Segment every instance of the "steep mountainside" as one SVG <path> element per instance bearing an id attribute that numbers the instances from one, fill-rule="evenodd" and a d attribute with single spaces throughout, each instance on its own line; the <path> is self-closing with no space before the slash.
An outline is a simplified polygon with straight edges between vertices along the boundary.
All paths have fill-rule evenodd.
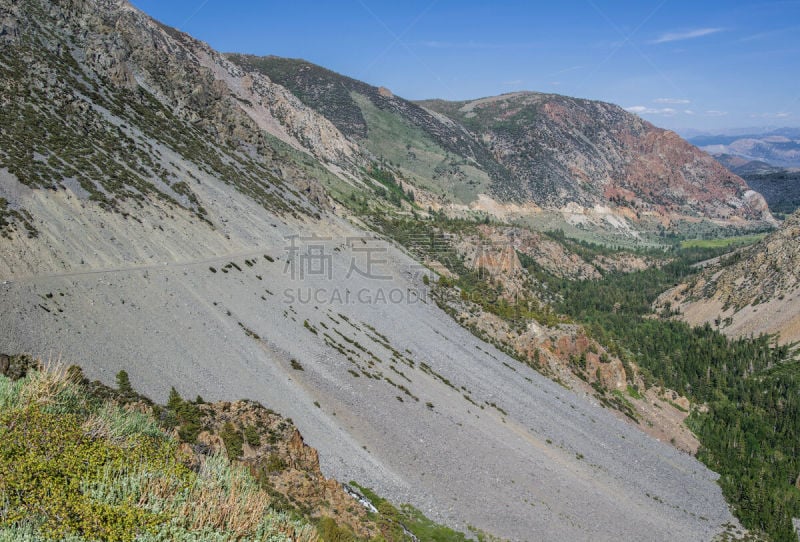
<path id="1" fill-rule="evenodd" d="M 170 208 L 183 207 L 208 223 L 208 211 L 197 199 L 198 176 L 179 164 L 183 160 L 245 192 L 267 209 L 285 212 L 308 212 L 297 190 L 309 190 L 314 183 L 289 167 L 285 173 L 276 168 L 276 139 L 330 162 L 348 161 L 354 149 L 328 121 L 300 103 L 291 93 L 256 74 L 247 74 L 200 42 L 149 19 L 124 2 L 74 3 L 5 2 L 0 5 L 0 39 L 3 43 L 0 79 L 3 88 L 0 112 L 0 171 L 13 175 L 22 185 L 5 196 L 19 212 L 15 197 L 29 187 L 71 191 L 81 199 L 90 199 L 132 218 L 131 210 L 153 201 Z M 286 179 L 297 177 L 295 186 L 287 186 Z M 174 156 L 164 157 L 165 145 Z"/>
<path id="2" fill-rule="evenodd" d="M 487 185 L 491 179 L 500 199 L 514 199 L 514 176 L 498 163 L 486 147 L 462 126 L 395 95 L 386 88 L 375 87 L 302 60 L 242 55 L 227 55 L 231 60 L 242 66 L 262 73 L 293 92 L 305 104 L 321 113 L 332 122 L 345 134 L 362 145 L 377 158 L 383 158 L 401 165 L 418 184 L 437 193 L 442 191 L 459 201 L 467 203 L 475 199 L 476 187 Z"/>
<path id="3" fill-rule="evenodd" d="M 658 304 L 679 311 L 680 317 L 694 324 L 709 322 L 719 327 L 725 333 L 734 336 L 744 336 L 763 333 L 780 333 L 780 343 L 790 343 L 800 340 L 800 230 L 800 210 L 785 221 L 779 230 L 769 235 L 756 245 L 740 251 L 711 265 L 698 279 L 669 291 L 660 298 Z"/>
<path id="4" fill-rule="evenodd" d="M 437 203 L 455 202 L 497 214 L 497 209 L 479 196 L 489 196 L 499 202 L 524 204 L 515 210 L 520 215 L 535 214 L 539 206 L 580 214 L 580 208 L 596 210 L 600 221 L 636 221 L 644 215 L 660 219 L 698 217 L 724 221 L 772 220 L 762 198 L 740 179 L 671 132 L 661 130 L 614 105 L 536 93 L 517 93 L 467 102 L 426 101 L 415 104 L 399 98 L 386 89 L 373 87 L 301 60 L 229 55 L 235 63 L 260 71 L 296 94 L 304 103 L 328 117 L 340 130 L 374 154 L 400 167 L 416 185 L 441 196 Z"/>
<path id="5" fill-rule="evenodd" d="M 526 197 L 545 205 L 563 206 L 566 202 L 576 202 L 585 207 L 614 204 L 624 207 L 637 214 L 654 214 L 658 216 L 700 216 L 715 219 L 762 219 L 770 217 L 762 198 L 748 189 L 742 180 L 681 139 L 677 134 L 660 129 L 612 104 L 539 93 L 515 93 L 465 102 L 422 101 L 426 108 L 438 111 L 465 125 L 485 141 L 497 159 L 515 174 Z"/>

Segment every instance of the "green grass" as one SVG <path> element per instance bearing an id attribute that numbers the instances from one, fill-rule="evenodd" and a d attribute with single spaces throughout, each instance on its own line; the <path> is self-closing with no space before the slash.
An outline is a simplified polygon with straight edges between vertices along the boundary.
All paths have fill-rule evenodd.
<path id="1" fill-rule="evenodd" d="M 361 109 L 368 126 L 368 137 L 363 143 L 371 152 L 397 166 L 403 174 L 411 179 L 414 184 L 434 193 L 443 195 L 461 203 L 468 203 L 476 199 L 478 193 L 489 192 L 491 182 L 487 174 L 462 159 L 455 158 L 446 150 L 439 145 L 424 131 L 396 113 L 379 109 L 366 97 L 353 92 L 352 97 Z"/>
<path id="2" fill-rule="evenodd" d="M 768 234 L 764 233 L 759 234 L 745 235 L 739 236 L 708 239 L 689 239 L 683 240 L 680 244 L 681 248 L 721 248 L 743 246 L 754 244 L 764 238 Z"/>
<path id="3" fill-rule="evenodd" d="M 445 526 L 437 524 L 429 519 L 421 512 L 412 506 L 407 504 L 396 507 L 386 500 L 380 497 L 369 488 L 363 487 L 354 482 L 349 483 L 363 493 L 377 509 L 378 513 L 373 515 L 381 531 L 381 535 L 387 540 L 402 540 L 407 539 L 403 531 L 404 527 L 421 541 L 430 542 L 467 542 L 468 538 L 462 533 Z"/>
<path id="4" fill-rule="evenodd" d="M 291 467 L 281 455 L 272 451 L 258 472 L 229 458 L 241 455 L 244 442 L 256 447 L 265 437 L 256 426 L 227 423 L 219 433 L 228 453 L 186 455 L 180 444 L 193 439 L 203 422 L 196 403 L 183 400 L 173 387 L 166 406 L 158 406 L 134 391 L 124 370 L 117 375 L 118 390 L 84 379 L 79 368 L 51 371 L 30 368 L 26 376 L 14 381 L 0 374 L 0 541 L 125 542 L 206 542 L 260 541 L 271 542 L 357 542 L 365 540 L 331 518 L 312 516 L 311 510 L 293 505 L 289 497 L 272 486 L 268 476 Z M 372 542 L 409 542 L 413 540 L 404 527 L 422 541 L 466 541 L 464 535 L 433 522 L 411 506 L 394 506 L 368 490 L 363 490 L 381 511 L 363 520 L 381 529 Z M 181 436 L 187 427 L 193 427 L 192 435 Z M 173 437 L 176 424 L 180 424 L 179 438 Z M 486 539 L 486 534 L 477 532 L 478 540 Z"/>
<path id="5" fill-rule="evenodd" d="M 643 395 L 639 392 L 637 388 L 630 384 L 628 384 L 627 387 L 627 394 L 635 399 L 643 399 Z"/>
<path id="6" fill-rule="evenodd" d="M 176 440 L 160 429 L 154 417 L 99 400 L 71 373 L 60 371 L 35 371 L 13 384 L 6 376 L 0 376 L 0 400 L 4 406 L 0 415 L 0 494 L 4 503 L 0 510 L 0 540 L 131 541 L 189 541 L 210 540 L 221 542 L 240 540 L 318 540 L 314 527 L 269 509 L 270 500 L 246 468 L 233 465 L 225 456 L 203 456 L 197 471 L 183 465 Z"/>

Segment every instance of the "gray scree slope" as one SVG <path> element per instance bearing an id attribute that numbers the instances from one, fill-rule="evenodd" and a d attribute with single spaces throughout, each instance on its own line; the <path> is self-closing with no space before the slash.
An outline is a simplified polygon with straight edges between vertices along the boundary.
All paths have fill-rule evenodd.
<path id="1" fill-rule="evenodd" d="M 309 444 L 319 449 L 324 472 L 342 481 L 354 480 L 373 487 L 396 502 L 409 502 L 438 519 L 463 529 L 469 524 L 513 540 L 709 540 L 733 519 L 711 472 L 694 459 L 622 422 L 589 399 L 573 394 L 483 343 L 457 325 L 432 303 L 303 303 L 286 299 L 285 290 L 325 289 L 324 298 L 364 290 L 367 295 L 423 289 L 416 263 L 395 247 L 372 256 L 389 262 L 374 270 L 391 275 L 391 280 L 373 280 L 349 271 L 352 260 L 365 257 L 344 239 L 366 234 L 331 214 L 316 222 L 288 221 L 268 214 L 249 199 L 197 170 L 199 196 L 212 215 L 226 218 L 225 227 L 215 231 L 181 210 L 151 206 L 136 210 L 141 223 L 103 212 L 66 190 L 49 193 L 23 190 L 10 175 L 0 175 L 0 192 L 20 198 L 36 218 L 39 239 L 0 240 L 0 279 L 11 282 L 0 286 L 0 351 L 29 352 L 84 366 L 88 376 L 110 382 L 123 367 L 140 390 L 162 401 L 173 384 L 184 396 L 211 399 L 253 398 L 294 419 Z M 286 272 L 287 235 L 326 236 L 332 276 L 308 275 L 302 283 Z M 305 370 L 291 368 L 295 358 Z"/>

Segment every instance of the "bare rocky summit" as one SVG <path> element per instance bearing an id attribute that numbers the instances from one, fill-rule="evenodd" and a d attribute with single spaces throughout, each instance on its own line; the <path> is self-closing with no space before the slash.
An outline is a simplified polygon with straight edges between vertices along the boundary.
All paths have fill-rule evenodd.
<path id="1" fill-rule="evenodd" d="M 489 146 L 495 158 L 516 176 L 519 196 L 542 205 L 561 207 L 572 201 L 590 209 L 596 205 L 612 205 L 622 207 L 617 214 L 625 217 L 625 211 L 668 219 L 703 217 L 718 220 L 771 220 L 770 215 L 763 198 L 749 190 L 745 182 L 672 132 L 660 129 L 615 105 L 550 94 L 523 92 L 464 102 L 425 101 L 421 104 L 462 123 Z"/>

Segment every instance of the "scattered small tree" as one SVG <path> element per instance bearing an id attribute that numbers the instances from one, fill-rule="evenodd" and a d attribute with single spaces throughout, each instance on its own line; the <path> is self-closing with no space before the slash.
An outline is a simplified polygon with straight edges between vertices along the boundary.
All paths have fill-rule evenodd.
<path id="1" fill-rule="evenodd" d="M 131 395 L 135 393 L 130 382 L 128 373 L 124 370 L 120 370 L 116 375 L 116 382 L 118 391 L 123 394 L 127 395 Z"/>

